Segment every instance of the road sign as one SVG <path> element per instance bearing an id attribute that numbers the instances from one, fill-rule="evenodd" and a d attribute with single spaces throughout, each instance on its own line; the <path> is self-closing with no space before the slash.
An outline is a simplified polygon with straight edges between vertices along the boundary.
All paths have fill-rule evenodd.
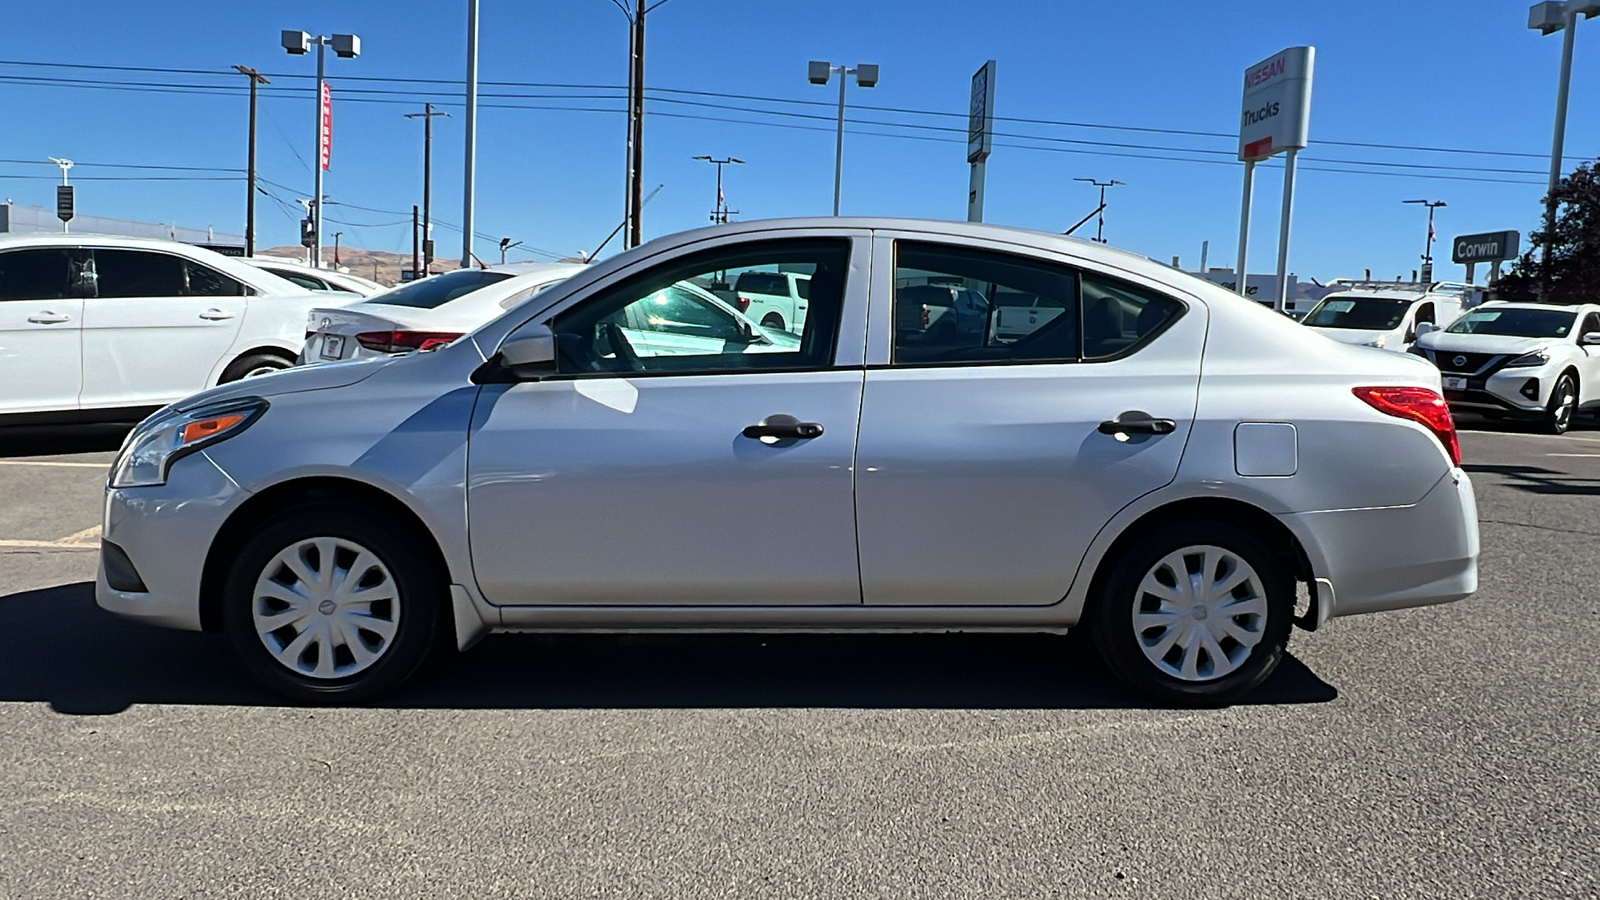
<path id="1" fill-rule="evenodd" d="M 1259 161 L 1290 149 L 1302 149 L 1307 145 L 1309 125 L 1310 97 L 1314 64 L 1314 47 L 1303 46 L 1288 48 L 1246 69 L 1244 74 L 1238 158 L 1243 161 Z"/>
<path id="2" fill-rule="evenodd" d="M 1481 262 L 1498 262 L 1516 258 L 1519 254 L 1520 234 L 1517 230 L 1458 236 L 1452 240 L 1452 260 L 1460 264 L 1468 264 Z"/>
<path id="3" fill-rule="evenodd" d="M 991 154 L 993 133 L 993 111 L 996 62 L 990 59 L 972 76 L 969 112 L 969 130 L 968 161 L 973 164 L 984 160 Z"/>
<path id="4" fill-rule="evenodd" d="M 331 152 L 331 89 L 325 82 L 321 85 L 320 100 L 319 158 L 321 169 L 325 171 L 330 168 Z"/>
<path id="5" fill-rule="evenodd" d="M 64 223 L 69 222 L 74 216 L 74 188 L 69 185 L 58 185 L 57 190 L 57 217 Z"/>

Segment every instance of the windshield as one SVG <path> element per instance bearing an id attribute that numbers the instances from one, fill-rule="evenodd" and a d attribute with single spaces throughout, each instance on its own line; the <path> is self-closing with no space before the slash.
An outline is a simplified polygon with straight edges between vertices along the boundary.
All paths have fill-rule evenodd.
<path id="1" fill-rule="evenodd" d="M 419 281 L 415 281 L 372 298 L 370 302 L 407 307 L 429 309 L 436 308 L 456 298 L 484 287 L 514 277 L 508 273 L 487 271 L 480 269 L 464 269 L 429 277 Z"/>
<path id="2" fill-rule="evenodd" d="M 1477 309 L 1466 314 L 1446 329 L 1448 333 L 1463 334 L 1480 334 L 1540 338 L 1556 338 L 1566 336 L 1572 329 L 1576 316 L 1575 312 L 1560 310 L 1532 309 Z"/>
<path id="3" fill-rule="evenodd" d="M 1372 330 L 1390 330 L 1400 325 L 1413 300 L 1403 298 L 1353 297 L 1326 297 L 1303 320 L 1303 324 L 1314 327 Z"/>

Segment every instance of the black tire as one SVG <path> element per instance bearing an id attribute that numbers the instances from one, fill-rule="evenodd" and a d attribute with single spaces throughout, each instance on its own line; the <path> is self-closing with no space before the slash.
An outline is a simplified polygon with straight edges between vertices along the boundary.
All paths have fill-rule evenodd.
<path id="1" fill-rule="evenodd" d="M 218 383 L 225 384 L 270 371 L 277 371 L 290 368 L 295 364 L 293 360 L 273 353 L 259 352 L 248 353 L 235 360 L 226 367 L 219 378 Z"/>
<path id="2" fill-rule="evenodd" d="M 448 578 L 434 561 L 435 556 L 406 529 L 325 504 L 297 507 L 266 522 L 239 550 L 226 580 L 223 601 L 223 626 L 243 667 L 262 684 L 299 702 L 330 705 L 363 702 L 395 689 L 422 665 L 441 632 L 448 607 Z M 283 644 L 297 629 L 290 623 L 266 636 L 258 634 L 253 614 L 257 607 L 256 586 L 280 552 L 317 537 L 347 542 L 371 553 L 392 578 L 394 599 L 382 610 L 393 623 L 392 635 L 366 667 L 344 677 L 316 677 L 292 669 L 267 648 L 269 638 Z M 321 621 L 315 611 L 302 617 L 308 629 Z M 343 654 L 348 664 L 360 664 L 352 657 L 347 634 Z M 274 601 L 263 596 L 261 609 L 269 611 Z M 352 564 L 347 572 L 362 580 L 369 572 L 356 573 Z M 290 574 L 282 564 L 275 566 L 284 577 Z M 341 542 L 340 551 L 348 560 L 350 553 Z M 375 612 L 381 602 L 368 605 L 368 612 Z M 368 652 L 373 652 L 365 639 L 358 634 Z M 339 654 L 330 652 L 330 659 L 337 663 Z"/>
<path id="3" fill-rule="evenodd" d="M 1214 706 L 1230 704 L 1254 689 L 1270 675 L 1285 653 L 1294 613 L 1295 587 L 1290 561 L 1271 550 L 1257 535 L 1229 523 L 1203 520 L 1166 523 L 1137 537 L 1123 547 L 1102 587 L 1086 611 L 1095 646 L 1110 669 L 1130 686 L 1165 703 L 1186 706 Z M 1216 643 L 1226 658 L 1243 651 L 1240 660 L 1220 663 L 1205 650 L 1195 651 L 1197 660 L 1204 654 L 1211 667 L 1238 666 L 1210 679 L 1196 667 L 1196 677 L 1187 679 L 1169 674 L 1147 655 L 1133 620 L 1136 611 L 1150 612 L 1155 595 L 1141 593 L 1141 583 L 1172 553 L 1198 547 L 1216 547 L 1237 557 L 1254 570 L 1264 602 L 1265 621 L 1242 617 L 1260 636 L 1250 648 L 1230 637 Z M 1193 629 L 1189 619 L 1204 620 L 1205 612 L 1181 613 L 1181 621 Z M 1158 645 L 1165 629 L 1147 629 L 1145 638 Z M 1238 603 L 1240 591 L 1253 592 L 1255 585 L 1236 586 L 1230 596 Z M 1183 659 L 1186 645 L 1173 644 L 1166 654 L 1169 659 L 1175 649 Z"/>
<path id="4" fill-rule="evenodd" d="M 763 318 L 760 324 L 764 327 L 775 329 L 781 331 L 785 330 L 785 323 L 781 316 L 775 313 L 770 313 Z"/>
<path id="5" fill-rule="evenodd" d="M 1552 390 L 1551 397 L 1545 414 L 1540 423 L 1540 428 L 1545 434 L 1562 435 L 1568 430 L 1577 408 L 1578 398 L 1577 383 L 1570 372 L 1564 372 L 1557 380 Z"/>

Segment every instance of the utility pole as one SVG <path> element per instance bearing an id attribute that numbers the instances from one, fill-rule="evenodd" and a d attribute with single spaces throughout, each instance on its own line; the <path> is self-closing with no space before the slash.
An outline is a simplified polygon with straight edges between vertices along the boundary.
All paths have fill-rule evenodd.
<path id="1" fill-rule="evenodd" d="M 477 45 L 479 0 L 468 0 L 467 70 L 465 136 L 463 242 L 461 268 L 470 268 L 473 263 L 472 245 L 474 226 L 476 119 L 478 84 L 478 49 Z"/>
<path id="2" fill-rule="evenodd" d="M 1106 207 L 1105 193 L 1108 188 L 1127 184 L 1115 179 L 1102 183 L 1092 178 L 1078 177 L 1075 181 L 1090 183 L 1099 188 L 1099 207 L 1096 214 L 1098 215 L 1097 230 L 1095 241 L 1103 244 L 1107 242 L 1103 236 L 1103 226 L 1104 220 L 1103 211 Z"/>
<path id="3" fill-rule="evenodd" d="M 404 114 L 408 118 L 422 118 L 424 122 L 424 174 L 422 216 L 422 255 L 424 271 L 431 271 L 433 259 L 433 246 L 431 226 L 431 119 L 436 116 L 449 116 L 447 112 L 433 110 L 431 103 L 425 103 L 425 112 Z"/>
<path id="4" fill-rule="evenodd" d="M 412 221 L 413 253 L 412 254 L 412 280 L 416 280 L 419 276 L 419 240 L 418 217 L 418 207 L 413 204 Z"/>
<path id="5" fill-rule="evenodd" d="M 644 74 L 645 22 L 647 14 L 669 1 L 661 0 L 647 4 L 647 0 L 635 0 L 631 11 L 626 0 L 612 0 L 627 19 L 630 27 L 629 56 L 627 156 L 625 184 L 624 250 L 642 243 L 642 147 L 644 104 Z"/>
<path id="6" fill-rule="evenodd" d="M 253 257 L 255 232 L 256 160 L 257 88 L 259 84 L 266 84 L 270 82 L 255 69 L 241 65 L 235 65 L 234 68 L 249 79 L 248 159 L 247 164 L 247 199 L 245 236 L 247 257 Z"/>
<path id="7" fill-rule="evenodd" d="M 716 166 L 716 198 L 713 211 L 710 218 L 713 223 L 720 224 L 727 224 L 729 214 L 737 214 L 737 211 L 730 211 L 727 207 L 722 185 L 722 174 L 723 166 L 729 164 L 745 164 L 744 160 L 732 157 L 718 159 L 708 155 L 692 157 L 698 161 L 705 161 Z"/>

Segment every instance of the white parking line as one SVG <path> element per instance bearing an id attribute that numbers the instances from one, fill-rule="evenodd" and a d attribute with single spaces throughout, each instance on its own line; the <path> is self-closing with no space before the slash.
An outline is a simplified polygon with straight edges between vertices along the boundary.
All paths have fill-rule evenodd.
<path id="1" fill-rule="evenodd" d="M 26 466 L 49 467 L 65 467 L 106 469 L 110 468 L 110 463 L 91 463 L 48 461 L 9 460 L 0 460 L 0 466 Z"/>
<path id="2" fill-rule="evenodd" d="M 1600 458 L 1600 453 L 1547 453 L 1546 455 L 1550 457 L 1579 458 Z"/>

